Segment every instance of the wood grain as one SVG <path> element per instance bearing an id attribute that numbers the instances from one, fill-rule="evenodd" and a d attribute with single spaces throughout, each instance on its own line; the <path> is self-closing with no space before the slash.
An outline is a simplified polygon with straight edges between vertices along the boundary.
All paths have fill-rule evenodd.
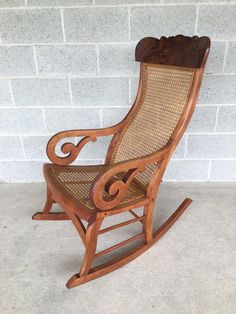
<path id="1" fill-rule="evenodd" d="M 140 40 L 136 47 L 135 53 L 135 57 L 136 61 L 149 63 L 170 65 L 175 66 L 187 67 L 194 68 L 200 68 L 203 64 L 205 54 L 210 48 L 210 40 L 207 36 L 201 37 L 196 36 L 190 37 L 180 35 L 170 37 L 162 37 L 159 39 L 151 37 L 147 37 Z"/>

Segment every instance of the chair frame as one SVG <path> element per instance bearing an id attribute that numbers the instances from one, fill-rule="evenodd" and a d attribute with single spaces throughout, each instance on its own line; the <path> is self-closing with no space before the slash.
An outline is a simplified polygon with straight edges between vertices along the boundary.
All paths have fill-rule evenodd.
<path id="1" fill-rule="evenodd" d="M 33 220 L 71 220 L 79 234 L 85 247 L 84 259 L 79 273 L 72 276 L 66 284 L 67 288 L 72 288 L 111 272 L 131 261 L 144 252 L 161 238 L 177 220 L 193 200 L 187 197 L 161 227 L 153 231 L 153 216 L 158 190 L 168 163 L 190 120 L 195 107 L 210 47 L 210 39 L 206 37 L 189 37 L 178 35 L 179 36 L 158 39 L 149 37 L 142 39 L 137 45 L 135 54 L 136 61 L 143 62 L 190 67 L 196 68 L 188 101 L 177 125 L 167 145 L 158 151 L 143 157 L 111 164 L 109 162 L 119 134 L 129 121 L 132 114 L 137 108 L 140 99 L 142 87 L 142 81 L 141 74 L 137 95 L 131 110 L 121 122 L 113 126 L 107 128 L 88 130 L 72 130 L 59 132 L 50 139 L 47 146 L 47 154 L 50 160 L 56 165 L 67 166 L 75 160 L 84 146 L 91 141 L 96 141 L 97 137 L 114 135 L 107 153 L 105 163 L 109 166 L 96 177 L 91 190 L 91 198 L 97 210 L 87 211 L 83 204 L 78 205 L 78 201 L 71 195 L 65 191 L 62 192 L 60 185 L 48 170 L 48 164 L 44 165 L 44 174 L 47 184 L 47 199 L 43 211 L 33 215 Z M 145 170 L 145 167 L 153 163 L 160 163 L 158 170 L 154 174 L 147 189 L 145 198 L 125 206 L 119 206 L 130 184 L 136 175 Z M 97 239 L 99 235 L 139 221 L 142 225 L 142 232 L 103 251 L 96 253 Z M 141 244 L 114 259 L 92 268 L 92 262 L 98 257 L 110 252 L 142 237 Z M 118 214 L 129 211 L 133 218 L 127 221 L 102 229 L 101 228 L 102 223 L 106 217 Z M 56 155 L 56 145 L 60 140 L 69 137 L 83 137 L 77 145 L 66 143 L 62 145 L 61 151 L 68 156 L 62 157 Z M 51 212 L 53 203 L 58 203 L 65 211 L 58 214 Z M 103 189 L 115 197 L 109 202 L 103 199 Z M 127 172 L 125 178 L 118 180 L 113 180 L 114 176 L 123 171 Z M 176 41 L 183 47 L 187 48 L 183 59 L 183 49 L 176 53 Z M 143 207 L 143 213 L 140 217 L 132 210 L 139 207 Z M 168 44 L 169 55 L 163 54 L 162 44 Z M 89 223 L 86 229 L 83 223 L 82 219 Z"/>

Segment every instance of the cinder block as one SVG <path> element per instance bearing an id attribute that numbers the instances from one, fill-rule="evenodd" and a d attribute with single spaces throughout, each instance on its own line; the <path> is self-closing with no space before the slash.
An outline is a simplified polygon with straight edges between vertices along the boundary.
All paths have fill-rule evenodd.
<path id="1" fill-rule="evenodd" d="M 205 72 L 208 73 L 221 73 L 223 69 L 224 59 L 226 46 L 226 42 L 221 42 L 213 41 L 211 44 L 211 48 L 209 56 L 207 63 Z"/>
<path id="2" fill-rule="evenodd" d="M 0 7 L 13 7 L 24 6 L 25 4 L 25 0 L 1 0 L 0 3 Z"/>
<path id="3" fill-rule="evenodd" d="M 130 101 L 131 99 L 131 103 L 132 105 L 137 95 L 139 82 L 139 78 L 138 77 L 135 77 L 131 78 L 131 97 Z"/>
<path id="4" fill-rule="evenodd" d="M 34 75 L 35 73 L 35 67 L 33 59 L 33 52 L 32 47 L 26 46 L 0 46 L 0 70 L 1 76 L 21 76 Z"/>
<path id="5" fill-rule="evenodd" d="M 99 48 L 99 67 L 101 75 L 131 75 L 138 74 L 139 64 L 135 60 L 135 45 L 131 44 L 123 44 L 125 45 L 117 44 L 111 45 L 101 45 Z"/>
<path id="6" fill-rule="evenodd" d="M 182 5 L 170 6 L 167 5 L 163 6 L 131 7 L 131 40 L 139 40 L 144 37 L 151 36 L 155 37 L 166 36 L 181 34 L 190 35 L 194 34 L 196 15 L 196 8 L 194 5 L 190 5 L 180 6 Z"/>
<path id="7" fill-rule="evenodd" d="M 232 181 L 236 181 L 236 160 L 223 160 L 225 161 L 219 160 L 216 161 L 212 161 L 210 180 L 211 181 L 224 181 L 228 182 Z"/>
<path id="8" fill-rule="evenodd" d="M 92 159 L 101 160 L 105 159 L 107 150 L 110 142 L 111 140 L 111 136 L 107 137 L 98 137 L 96 142 L 91 142 L 86 145 L 79 155 L 79 160 L 81 159 L 88 160 Z"/>
<path id="9" fill-rule="evenodd" d="M 210 0 L 191 0 L 193 1 L 185 0 L 95 0 L 95 4 L 108 4 L 106 5 L 117 4 L 145 4 L 145 3 L 149 4 L 153 4 L 158 3 L 156 4 L 163 3 L 167 4 L 169 3 L 173 4 L 175 3 L 179 4 L 186 3 L 196 3 L 209 2 L 213 2 Z M 220 2 L 232 2 L 235 0 L 214 0 L 215 3 Z"/>
<path id="10" fill-rule="evenodd" d="M 7 43 L 20 43 L 47 42 L 45 43 L 54 42 L 58 42 L 63 40 L 62 29 L 61 24 L 60 11 L 56 9 L 19 9 L 11 10 L 0 10 L 0 21 L 1 19 L 0 29 L 2 42 Z"/>
<path id="11" fill-rule="evenodd" d="M 9 85 L 9 81 L 7 80 L 0 80 L 0 107 L 3 106 L 11 106 L 12 104 L 11 98 Z"/>
<path id="12" fill-rule="evenodd" d="M 96 54 L 95 47 L 91 45 L 84 45 L 86 46 L 78 45 L 60 45 L 56 46 L 37 46 L 36 49 L 38 65 L 39 74 L 56 76 L 65 75 L 97 75 L 97 58 Z"/>
<path id="13" fill-rule="evenodd" d="M 209 2 L 213 3 L 222 2 L 220 3 L 224 2 L 228 2 L 233 0 L 212 0 L 214 1 L 210 0 L 191 0 L 193 1 L 185 0 L 164 0 L 165 3 L 174 3 L 172 4 L 176 3 L 181 4 L 188 3 L 192 2 L 190 3 L 199 3 L 201 4 L 203 2 Z"/>
<path id="14" fill-rule="evenodd" d="M 185 135 L 184 135 L 178 144 L 172 158 L 175 159 L 180 159 L 184 158 L 185 150 Z"/>
<path id="15" fill-rule="evenodd" d="M 18 137 L 8 136 L 0 136 L 0 160 L 12 160 L 23 159 L 23 152 L 20 140 Z"/>
<path id="16" fill-rule="evenodd" d="M 93 8 L 68 9 L 64 9 L 64 17 L 65 31 L 66 41 L 71 42 L 104 42 L 127 41 L 128 39 L 128 9 L 124 7 L 124 8 L 117 7 L 115 10 L 113 8 L 105 7 L 104 8 L 100 7 Z"/>
<path id="17" fill-rule="evenodd" d="M 216 120 L 216 116 L 217 108 L 216 106 L 198 106 L 200 107 L 196 107 L 193 115 L 188 128 L 187 128 L 186 132 L 194 133 L 195 132 L 197 133 L 214 132 Z"/>
<path id="18" fill-rule="evenodd" d="M 42 168 L 43 166 L 43 162 L 35 161 L 1 161 L 0 164 L 0 180 L 4 182 L 40 182 L 44 181 Z"/>
<path id="19" fill-rule="evenodd" d="M 99 109 L 88 110 L 83 108 L 78 108 L 76 109 L 45 109 L 46 124 L 49 132 L 56 132 L 65 130 L 76 129 L 100 128 Z"/>
<path id="20" fill-rule="evenodd" d="M 123 108 L 106 108 L 102 109 L 102 127 L 108 127 L 116 124 L 120 122 L 121 122 L 128 112 L 130 108 L 129 107 L 125 107 Z"/>
<path id="21" fill-rule="evenodd" d="M 236 75 L 206 75 L 208 76 L 204 76 L 203 80 L 202 89 L 201 87 L 198 103 L 207 104 L 235 104 L 236 102 Z"/>
<path id="22" fill-rule="evenodd" d="M 36 7 L 45 6 L 54 6 L 52 7 L 61 6 L 70 6 L 85 5 L 92 4 L 93 2 L 93 0 L 28 0 L 28 6 L 38 6 Z"/>
<path id="23" fill-rule="evenodd" d="M 45 133 L 45 129 L 44 124 L 43 117 L 41 109 L 0 109 L 0 134 L 6 135 L 10 135 L 15 134 L 15 135 L 24 134 L 41 134 Z"/>
<path id="24" fill-rule="evenodd" d="M 23 143 L 26 156 L 27 159 L 40 160 L 47 160 L 46 147 L 48 142 L 50 138 L 50 136 L 25 136 L 21 139 L 23 139 Z M 61 147 L 65 142 L 75 143 L 75 139 L 73 138 L 65 138 L 58 142 L 57 146 L 56 147 L 56 154 L 59 156 L 65 156 L 61 151 Z"/>
<path id="25" fill-rule="evenodd" d="M 37 79 L 12 79 L 12 86 L 15 104 L 21 106 L 66 106 L 71 105 L 71 100 L 70 100 L 68 80 L 66 79 L 41 79 L 35 78 Z"/>
<path id="26" fill-rule="evenodd" d="M 92 159 L 94 160 L 77 159 L 73 164 L 78 165 L 97 165 L 104 164 L 104 161 L 102 160 Z"/>
<path id="27" fill-rule="evenodd" d="M 49 136 L 25 136 L 23 137 L 22 137 L 24 149 L 25 151 L 26 159 L 46 160 L 47 159 L 46 150 L 46 146 L 49 139 Z"/>
<path id="28" fill-rule="evenodd" d="M 236 147 L 236 134 L 203 134 L 201 135 L 189 135 L 187 142 L 187 157 L 197 159 L 213 159 L 218 158 L 227 159 L 236 158 L 236 150 L 233 148 Z"/>
<path id="29" fill-rule="evenodd" d="M 219 108 L 219 114 L 217 124 L 217 131 L 220 132 L 236 132 L 236 106 L 223 106 Z M 236 147 L 232 149 L 235 149 L 236 151 Z"/>
<path id="30" fill-rule="evenodd" d="M 115 4 L 113 5 L 128 4 L 142 4 L 149 3 L 147 4 L 154 3 L 159 3 L 163 0 L 95 0 L 95 4 L 101 4 L 110 5 Z"/>
<path id="31" fill-rule="evenodd" d="M 167 170 L 164 176 L 164 181 L 196 181 L 207 181 L 208 177 L 209 161 L 195 160 L 171 160 L 167 168 Z"/>
<path id="32" fill-rule="evenodd" d="M 206 34 L 215 40 L 220 39 L 220 40 L 224 39 L 228 39 L 232 40 L 236 39 L 236 31 L 235 33 L 236 25 L 236 6 L 227 4 L 223 5 L 216 5 L 210 4 L 208 5 L 203 5 L 199 6 L 198 22 L 197 27 L 197 33 L 201 35 L 206 35 Z"/>
<path id="33" fill-rule="evenodd" d="M 229 42 L 229 44 L 226 57 L 225 69 L 224 71 L 228 73 L 236 73 L 236 42 Z"/>
<path id="34" fill-rule="evenodd" d="M 129 90 L 128 78 L 108 78 L 101 77 L 97 78 L 80 78 L 71 80 L 73 102 L 75 105 L 90 106 L 113 106 L 111 105 L 123 106 L 128 104 L 129 94 Z"/>

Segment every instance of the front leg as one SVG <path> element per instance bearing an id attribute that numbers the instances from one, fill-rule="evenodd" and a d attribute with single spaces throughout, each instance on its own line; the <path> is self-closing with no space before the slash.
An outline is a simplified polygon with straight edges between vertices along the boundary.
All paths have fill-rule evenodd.
<path id="1" fill-rule="evenodd" d="M 85 251 L 83 263 L 79 273 L 74 275 L 68 280 L 67 285 L 66 283 L 67 288 L 72 288 L 81 284 L 86 281 L 87 281 L 87 275 L 88 275 L 91 268 L 92 263 L 95 257 L 97 245 L 97 240 L 99 233 L 100 228 L 104 218 L 100 217 L 101 218 L 93 218 L 89 223 L 86 231 L 85 246 Z"/>
<path id="2" fill-rule="evenodd" d="M 50 191 L 48 187 L 47 188 L 47 196 L 44 208 L 43 208 L 42 212 L 36 212 L 32 217 L 33 220 L 68 220 L 69 218 L 66 213 L 62 212 L 54 213 L 50 213 L 52 206 L 55 202 L 52 197 L 51 191 Z"/>

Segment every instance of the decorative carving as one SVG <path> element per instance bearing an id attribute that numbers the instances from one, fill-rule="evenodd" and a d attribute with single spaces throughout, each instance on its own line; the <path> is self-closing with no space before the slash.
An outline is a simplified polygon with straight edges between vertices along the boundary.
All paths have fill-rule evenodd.
<path id="1" fill-rule="evenodd" d="M 117 206 L 121 201 L 124 197 L 134 177 L 145 170 L 145 165 L 140 165 L 139 167 L 128 170 L 123 176 L 120 173 L 120 170 L 114 171 L 114 169 L 110 172 L 106 172 L 103 177 L 103 180 L 99 180 L 99 184 L 96 188 L 96 197 L 92 197 L 95 206 L 103 210 L 108 210 L 113 208 Z M 120 174 L 120 177 L 116 176 Z"/>
<path id="2" fill-rule="evenodd" d="M 111 166 L 98 175 L 95 180 L 91 190 L 91 196 L 92 200 L 96 207 L 102 210 L 108 210 L 113 208 L 117 206 L 121 201 L 125 195 L 131 183 L 135 176 L 144 171 L 147 166 L 154 163 L 162 162 L 167 157 L 171 150 L 172 144 L 172 140 L 170 140 L 168 144 L 160 150 L 147 156 L 139 158 L 121 162 Z"/>
<path id="3" fill-rule="evenodd" d="M 50 146 L 50 150 L 47 149 L 47 152 L 49 159 L 58 165 L 67 165 L 72 163 L 77 157 L 82 149 L 87 143 L 91 141 L 94 142 L 98 139 L 94 136 L 85 136 L 76 144 L 69 142 L 64 143 L 61 147 L 60 149 L 62 153 L 66 155 L 67 156 L 58 156 L 56 153 L 56 146 L 58 142 L 54 143 Z"/>
<path id="4" fill-rule="evenodd" d="M 95 142 L 99 136 L 107 136 L 112 135 L 116 133 L 120 125 L 116 125 L 111 127 L 101 129 L 85 130 L 71 130 L 60 132 L 54 135 L 49 141 L 47 145 L 47 153 L 48 157 L 54 164 L 59 165 L 68 165 L 72 163 L 77 157 L 84 146 L 90 141 Z M 83 137 L 76 145 L 68 142 L 63 144 L 60 149 L 63 154 L 68 154 L 65 156 L 58 156 L 56 153 L 56 146 L 60 140 L 71 137 Z"/>
<path id="5" fill-rule="evenodd" d="M 147 37 L 140 40 L 136 47 L 135 53 L 135 57 L 136 61 L 144 62 L 149 63 L 161 64 L 194 68 L 200 68 L 206 59 L 206 54 L 208 55 L 210 47 L 210 40 L 207 36 L 199 37 L 197 36 L 189 37 L 181 35 L 170 37 L 162 37 L 159 39 L 151 37 Z"/>

